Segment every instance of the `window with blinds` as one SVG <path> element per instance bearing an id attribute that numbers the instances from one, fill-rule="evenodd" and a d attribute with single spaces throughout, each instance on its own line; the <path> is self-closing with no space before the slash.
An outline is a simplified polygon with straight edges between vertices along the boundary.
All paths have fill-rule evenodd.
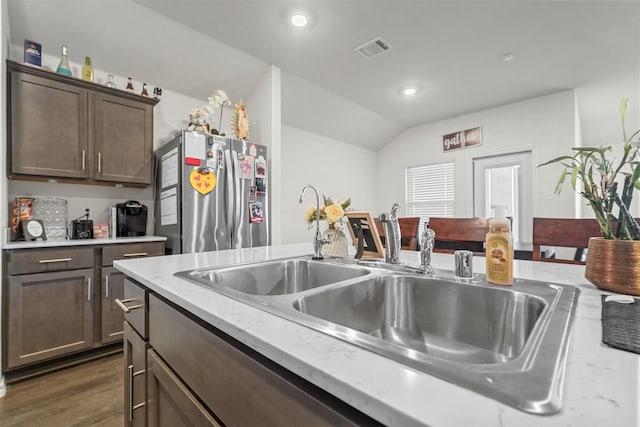
<path id="1" fill-rule="evenodd" d="M 420 225 L 420 233 L 422 233 L 424 222 L 429 217 L 454 217 L 454 162 L 412 167 L 406 168 L 406 200 L 407 216 L 416 216 L 421 218 Z"/>

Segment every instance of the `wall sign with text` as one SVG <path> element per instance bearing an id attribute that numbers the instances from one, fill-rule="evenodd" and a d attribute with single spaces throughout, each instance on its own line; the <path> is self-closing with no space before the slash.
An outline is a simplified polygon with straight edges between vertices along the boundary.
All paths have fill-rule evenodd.
<path id="1" fill-rule="evenodd" d="M 447 151 L 469 147 L 482 145 L 482 137 L 481 126 L 469 129 L 460 131 L 443 136 L 443 151 Z"/>

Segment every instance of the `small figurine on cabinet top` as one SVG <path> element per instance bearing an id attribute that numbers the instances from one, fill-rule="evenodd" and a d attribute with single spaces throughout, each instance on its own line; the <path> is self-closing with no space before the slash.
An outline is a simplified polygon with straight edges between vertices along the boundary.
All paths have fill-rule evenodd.
<path id="1" fill-rule="evenodd" d="M 147 87 L 146 83 L 143 83 L 143 86 L 141 94 L 143 96 L 149 96 L 147 89 Z"/>
<path id="2" fill-rule="evenodd" d="M 238 139 L 247 140 L 249 135 L 249 125 L 248 118 L 246 110 L 246 106 L 242 102 L 235 104 L 235 112 L 232 125 L 235 135 Z"/>
<path id="3" fill-rule="evenodd" d="M 208 117 L 209 115 L 207 110 L 203 108 L 197 108 L 191 110 L 189 117 L 188 130 L 199 132 L 209 133 L 211 132 L 211 128 L 208 122 Z"/>
<path id="4" fill-rule="evenodd" d="M 128 80 L 126 88 L 128 90 L 132 90 L 133 92 L 134 88 L 132 82 L 132 81 L 131 77 L 128 77 Z"/>

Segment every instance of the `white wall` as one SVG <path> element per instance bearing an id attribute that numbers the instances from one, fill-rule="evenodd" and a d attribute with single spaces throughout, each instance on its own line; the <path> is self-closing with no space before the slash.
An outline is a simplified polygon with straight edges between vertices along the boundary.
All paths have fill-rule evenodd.
<path id="1" fill-rule="evenodd" d="M 621 152 L 624 140 L 618 110 L 619 101 L 624 98 L 630 98 L 629 109 L 625 118 L 625 126 L 627 133 L 627 137 L 640 128 L 640 67 L 636 70 L 620 70 L 619 74 L 604 80 L 598 81 L 576 89 L 576 95 L 582 146 L 591 146 L 612 145 L 617 153 Z M 578 217 L 593 217 L 592 209 L 579 196 L 576 200 L 576 212 Z M 640 213 L 640 198 L 636 194 L 630 211 L 637 217 Z M 620 159 L 620 153 L 616 156 Z"/>
<path id="2" fill-rule="evenodd" d="M 455 216 L 473 216 L 472 205 L 472 178 L 471 161 L 473 157 L 499 154 L 524 148 L 534 148 L 534 162 L 537 164 L 567 153 L 575 142 L 574 109 L 574 91 L 564 91 L 558 93 L 411 128 L 403 132 L 377 153 L 377 184 L 378 190 L 377 211 L 388 209 L 395 202 L 405 204 L 405 167 L 448 161 L 455 161 Z M 534 216 L 574 217 L 574 200 L 570 191 L 565 191 L 557 198 L 551 194 L 560 173 L 560 168 L 548 167 L 534 170 Z M 442 136 L 461 130 L 472 128 L 481 125 L 483 142 L 481 146 L 445 152 L 442 147 Z M 401 212 L 406 212 L 403 205 Z"/>
<path id="3" fill-rule="evenodd" d="M 307 191 L 302 204 L 299 203 L 300 192 L 306 183 L 313 185 L 319 190 L 322 205 L 322 195 L 341 200 L 351 197 L 352 201 L 351 210 L 370 210 L 375 216 L 379 213 L 376 208 L 379 190 L 376 186 L 378 171 L 376 167 L 376 152 L 367 149 L 287 126 L 283 126 L 282 131 L 282 174 L 282 243 L 312 242 L 314 230 L 308 230 L 303 215 L 305 208 L 316 203 L 313 191 Z M 326 222 L 322 225 L 326 228 Z"/>
<path id="4" fill-rule="evenodd" d="M 249 140 L 268 147 L 268 181 L 269 193 L 267 197 L 270 204 L 270 214 L 269 225 L 272 245 L 281 243 L 282 232 L 281 203 L 282 196 L 281 189 L 282 152 L 281 129 L 281 71 L 278 67 L 271 65 L 266 69 L 264 74 L 252 92 L 246 103 L 250 125 L 249 132 Z"/>

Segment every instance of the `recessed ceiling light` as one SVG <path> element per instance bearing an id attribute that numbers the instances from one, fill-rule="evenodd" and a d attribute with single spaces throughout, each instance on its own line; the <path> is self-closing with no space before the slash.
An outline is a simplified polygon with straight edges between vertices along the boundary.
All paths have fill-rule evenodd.
<path id="1" fill-rule="evenodd" d="M 417 93 L 417 89 L 412 87 L 408 87 L 410 88 L 406 88 L 403 90 L 403 94 L 407 96 L 411 96 L 416 94 Z"/>
<path id="2" fill-rule="evenodd" d="M 503 59 L 506 63 L 507 62 L 514 60 L 515 56 L 513 54 L 509 53 L 503 55 Z"/>
<path id="3" fill-rule="evenodd" d="M 290 17 L 290 23 L 296 27 L 305 27 L 308 23 L 308 18 L 304 15 L 300 14 L 296 14 Z"/>

